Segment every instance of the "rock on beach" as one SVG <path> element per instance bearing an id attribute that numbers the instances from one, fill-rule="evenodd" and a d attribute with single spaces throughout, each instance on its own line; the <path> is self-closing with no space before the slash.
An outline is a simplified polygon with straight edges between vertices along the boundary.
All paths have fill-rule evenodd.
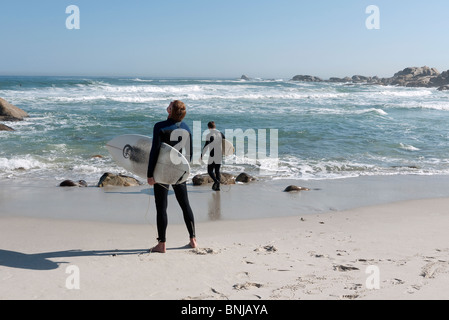
<path id="1" fill-rule="evenodd" d="M 239 174 L 235 179 L 236 182 L 246 183 L 257 180 L 252 176 L 246 173 L 243 172 Z"/>
<path id="2" fill-rule="evenodd" d="M 303 187 L 292 185 L 289 186 L 284 189 L 284 192 L 294 192 L 307 191 L 311 190 L 309 188 Z"/>
<path id="3" fill-rule="evenodd" d="M 194 186 L 206 185 L 212 183 L 213 183 L 213 179 L 206 173 L 204 174 L 199 174 L 193 177 L 192 180 Z M 221 173 L 221 177 L 220 182 L 224 185 L 235 184 L 235 176 L 231 174 L 227 173 Z"/>
<path id="4" fill-rule="evenodd" d="M 100 179 L 98 185 L 98 187 L 114 186 L 123 187 L 138 186 L 140 185 L 139 181 L 134 178 L 120 174 L 118 175 L 110 173 L 105 173 Z"/>
<path id="5" fill-rule="evenodd" d="M 81 180 L 77 181 L 77 182 L 70 180 L 66 180 L 62 182 L 61 182 L 59 186 L 62 187 L 86 187 L 88 186 L 86 182 L 87 181 Z"/>

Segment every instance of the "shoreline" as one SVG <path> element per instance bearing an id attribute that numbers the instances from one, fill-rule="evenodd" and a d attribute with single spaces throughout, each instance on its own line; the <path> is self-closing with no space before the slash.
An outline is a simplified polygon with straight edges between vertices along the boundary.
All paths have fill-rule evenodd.
<path id="1" fill-rule="evenodd" d="M 277 180 L 257 181 L 244 184 L 222 185 L 222 192 L 213 192 L 210 185 L 202 186 L 188 185 L 189 198 L 197 222 L 225 220 L 248 220 L 336 212 L 375 205 L 387 204 L 401 201 L 434 198 L 449 198 L 449 176 L 394 175 L 392 176 L 367 176 L 327 180 Z M 100 188 L 94 187 L 80 188 L 76 187 L 68 188 L 45 185 L 28 185 L 20 183 L 0 181 L 0 217 L 22 217 L 109 222 L 136 224 L 155 224 L 155 209 L 153 189 L 146 185 L 135 187 L 112 187 Z M 170 188 L 168 212 L 170 224 L 183 224 L 182 215 L 173 192 Z M 293 192 L 282 192 L 289 184 L 309 188 L 309 191 Z"/>

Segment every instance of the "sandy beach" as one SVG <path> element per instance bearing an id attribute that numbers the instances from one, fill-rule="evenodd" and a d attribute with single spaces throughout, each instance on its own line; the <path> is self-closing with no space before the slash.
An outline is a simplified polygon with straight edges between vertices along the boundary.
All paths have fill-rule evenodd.
<path id="1" fill-rule="evenodd" d="M 172 194 L 170 201 L 170 216 L 166 254 L 149 253 L 148 248 L 155 244 L 154 204 L 147 199 L 151 192 L 146 185 L 136 189 L 119 189 L 105 190 L 94 188 L 74 189 L 26 187 L 21 199 L 12 197 L 14 187 L 3 187 L 1 192 L 0 243 L 0 299 L 122 299 L 177 300 L 275 300 L 420 299 L 449 299 L 449 237 L 447 231 L 449 224 L 449 197 L 440 197 L 436 191 L 440 185 L 433 180 L 434 188 L 420 200 L 400 199 L 411 192 L 396 193 L 397 202 L 378 195 L 364 200 L 374 202 L 361 207 L 357 201 L 352 203 L 353 208 L 339 209 L 338 202 L 327 203 L 332 193 L 344 192 L 344 188 L 336 188 L 332 184 L 354 185 L 354 180 L 335 182 L 310 182 L 309 186 L 321 188 L 297 194 L 273 193 L 271 198 L 260 197 L 264 191 L 278 190 L 284 182 L 246 186 L 234 185 L 220 195 L 221 203 L 210 203 L 217 195 L 205 187 L 190 188 L 197 215 L 198 249 L 187 248 L 188 237 Z M 390 190 L 377 180 L 377 189 L 392 193 L 398 186 L 390 179 Z M 411 178 L 405 184 L 412 188 L 431 177 Z M 326 196 L 318 206 L 313 192 Z M 119 215 L 131 214 L 130 221 L 120 221 Z M 259 195 L 259 205 L 248 194 Z M 262 214 L 257 219 L 252 215 L 258 211 Z M 235 218 L 236 210 L 242 217 Z M 58 210 L 62 216 L 54 216 Z"/>

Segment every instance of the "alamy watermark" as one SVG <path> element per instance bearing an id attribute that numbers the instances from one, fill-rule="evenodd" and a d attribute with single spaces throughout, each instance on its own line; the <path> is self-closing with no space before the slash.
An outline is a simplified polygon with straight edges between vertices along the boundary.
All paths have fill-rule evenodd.
<path id="1" fill-rule="evenodd" d="M 365 273 L 369 275 L 366 280 L 365 284 L 367 289 L 370 290 L 376 290 L 380 289 L 380 271 L 379 267 L 374 265 L 371 265 L 366 268 Z"/>
<path id="2" fill-rule="evenodd" d="M 69 15 L 66 19 L 66 28 L 70 30 L 74 30 L 72 29 L 79 30 L 80 28 L 80 10 L 78 6 L 74 5 L 71 5 L 66 8 L 66 14 L 70 14 Z"/>
<path id="3" fill-rule="evenodd" d="M 269 171 L 277 170 L 279 161 L 278 156 L 278 150 L 279 146 L 278 139 L 279 134 L 277 129 L 226 129 L 222 131 L 208 129 L 203 131 L 201 121 L 193 121 L 192 139 L 193 147 L 190 146 L 190 140 L 186 131 L 182 129 L 178 129 L 173 131 L 170 137 L 170 141 L 179 141 L 174 147 L 177 151 L 191 152 L 188 150 L 193 150 L 192 163 L 201 165 L 203 156 L 208 156 L 207 163 L 226 164 L 231 165 L 238 164 L 259 165 L 261 174 L 263 175 L 264 169 L 261 163 L 269 162 Z M 181 162 L 175 151 L 170 158 L 174 164 Z M 233 145 L 233 149 L 231 153 L 226 148 L 225 139 Z M 206 141 L 211 141 L 205 149 L 204 145 Z M 225 138 L 223 139 L 222 132 Z"/>
<path id="4" fill-rule="evenodd" d="M 371 5 L 366 8 L 365 13 L 369 15 L 365 21 L 365 25 L 368 30 L 379 30 L 380 28 L 380 10 L 378 6 L 374 5 Z"/>
<path id="5" fill-rule="evenodd" d="M 369 15 L 365 21 L 365 25 L 368 30 L 380 30 L 380 10 L 378 6 L 374 5 L 370 5 L 366 8 L 365 13 Z M 68 5 L 66 9 L 65 13 L 70 15 L 66 19 L 66 28 L 70 30 L 80 30 L 80 8 L 76 5 Z"/>
<path id="6" fill-rule="evenodd" d="M 66 278 L 66 288 L 69 290 L 79 290 L 80 288 L 80 270 L 78 266 L 74 265 L 71 265 L 66 268 L 65 272 L 70 275 Z"/>

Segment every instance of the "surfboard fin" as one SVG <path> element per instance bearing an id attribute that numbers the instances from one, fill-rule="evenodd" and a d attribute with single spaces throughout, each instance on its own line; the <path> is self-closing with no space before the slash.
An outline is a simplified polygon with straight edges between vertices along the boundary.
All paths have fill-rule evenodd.
<path id="1" fill-rule="evenodd" d="M 184 177 L 187 173 L 187 171 L 184 171 L 184 172 L 181 176 L 177 181 L 176 184 L 180 184 L 178 183 L 183 180 Z"/>

